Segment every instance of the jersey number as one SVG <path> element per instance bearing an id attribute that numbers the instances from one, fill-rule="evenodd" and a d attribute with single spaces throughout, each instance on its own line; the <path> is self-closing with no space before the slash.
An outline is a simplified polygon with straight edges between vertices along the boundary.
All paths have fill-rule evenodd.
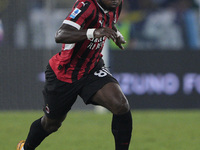
<path id="1" fill-rule="evenodd" d="M 108 73 L 103 70 L 99 70 L 99 71 L 94 72 L 94 75 L 99 77 L 103 77 L 107 76 Z"/>

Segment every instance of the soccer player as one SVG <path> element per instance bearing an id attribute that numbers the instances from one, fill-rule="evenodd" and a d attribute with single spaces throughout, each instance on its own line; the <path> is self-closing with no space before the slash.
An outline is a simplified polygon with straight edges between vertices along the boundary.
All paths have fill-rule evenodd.
<path id="1" fill-rule="evenodd" d="M 33 150 L 50 134 L 58 130 L 75 101 L 78 95 L 82 98 L 85 104 L 101 105 L 109 110 L 113 113 L 112 126 L 111 126 L 115 141 L 115 150 L 128 150 L 132 131 L 132 118 L 128 101 L 122 92 L 118 83 L 105 67 L 103 61 L 101 52 L 105 42 L 106 38 L 111 39 L 122 49 L 125 42 L 123 37 L 120 32 L 116 29 L 115 24 L 119 17 L 122 6 L 122 0 L 77 0 L 72 9 L 57 32 L 54 40 L 58 43 L 62 43 L 62 51 L 57 54 L 50 59 L 45 72 L 46 78 L 45 84 L 43 92 L 45 105 L 44 108 L 44 116 L 32 123 L 26 141 L 20 141 L 17 147 L 17 150 Z"/>

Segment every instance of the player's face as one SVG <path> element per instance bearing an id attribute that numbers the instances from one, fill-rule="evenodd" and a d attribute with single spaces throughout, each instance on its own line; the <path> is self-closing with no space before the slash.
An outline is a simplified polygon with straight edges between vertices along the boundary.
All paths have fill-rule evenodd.
<path id="1" fill-rule="evenodd" d="M 106 9 L 109 10 L 113 11 L 114 10 L 121 4 L 122 0 L 98 0 L 101 2 L 105 5 Z"/>

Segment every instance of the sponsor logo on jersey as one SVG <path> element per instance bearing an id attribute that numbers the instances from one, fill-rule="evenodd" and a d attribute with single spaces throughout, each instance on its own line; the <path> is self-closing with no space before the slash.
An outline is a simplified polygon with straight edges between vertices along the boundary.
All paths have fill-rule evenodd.
<path id="1" fill-rule="evenodd" d="M 74 19 L 81 11 L 81 10 L 77 8 L 76 7 L 72 13 L 71 12 L 70 18 Z"/>
<path id="2" fill-rule="evenodd" d="M 83 6 L 87 5 L 83 2 L 80 2 L 84 5 Z"/>
<path id="3" fill-rule="evenodd" d="M 103 20 L 99 20 L 99 22 L 101 25 L 102 28 L 103 26 Z"/>

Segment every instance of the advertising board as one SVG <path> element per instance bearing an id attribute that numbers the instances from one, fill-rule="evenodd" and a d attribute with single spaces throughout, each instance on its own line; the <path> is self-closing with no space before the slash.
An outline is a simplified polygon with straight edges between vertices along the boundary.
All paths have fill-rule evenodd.
<path id="1" fill-rule="evenodd" d="M 129 100 L 132 108 L 200 108 L 200 53 L 197 51 L 134 51 L 111 51 L 111 60 L 110 64 L 113 75 L 119 82 L 122 89 L 125 94 Z"/>

